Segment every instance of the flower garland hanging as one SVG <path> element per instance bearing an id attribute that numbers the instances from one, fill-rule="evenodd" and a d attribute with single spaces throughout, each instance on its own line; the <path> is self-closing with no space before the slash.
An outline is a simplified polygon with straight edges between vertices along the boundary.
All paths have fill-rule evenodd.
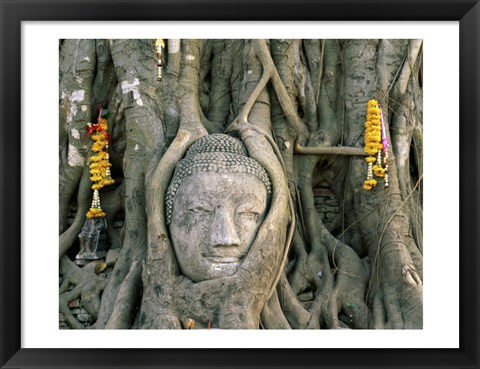
<path id="1" fill-rule="evenodd" d="M 108 131 L 107 119 L 102 117 L 102 111 L 106 117 L 109 112 L 100 108 L 97 124 L 88 123 L 87 134 L 94 142 L 92 146 L 92 155 L 90 158 L 90 170 L 92 186 L 90 187 L 94 190 L 92 204 L 86 215 L 89 218 L 94 218 L 105 217 L 106 213 L 101 209 L 99 190 L 105 186 L 111 185 L 115 182 L 111 177 L 110 169 L 111 165 L 109 161 L 108 144 L 110 139 Z"/>
<path id="2" fill-rule="evenodd" d="M 162 39 L 156 39 L 155 41 L 155 45 L 157 61 L 157 80 L 160 81 L 162 80 L 163 60 L 163 52 L 165 45 L 164 40 Z"/>
<path id="3" fill-rule="evenodd" d="M 377 101 L 373 99 L 368 101 L 368 105 L 365 126 L 365 145 L 364 150 L 369 156 L 365 159 L 368 164 L 367 174 L 367 178 L 364 182 L 363 186 L 365 190 L 370 190 L 377 185 L 377 181 L 374 176 L 382 178 L 383 177 L 385 181 L 385 187 L 388 188 L 388 167 L 387 163 L 388 153 L 388 140 L 386 135 L 382 112 Z M 384 153 L 383 163 L 386 167 L 382 167 L 382 150 Z"/>
<path id="4" fill-rule="evenodd" d="M 388 138 L 386 132 L 383 115 L 381 108 L 380 110 L 381 123 L 382 141 L 382 148 L 384 156 L 383 161 L 384 166 L 383 170 L 383 174 L 385 186 L 387 190 L 389 186 L 388 177 L 388 149 L 389 145 Z"/>

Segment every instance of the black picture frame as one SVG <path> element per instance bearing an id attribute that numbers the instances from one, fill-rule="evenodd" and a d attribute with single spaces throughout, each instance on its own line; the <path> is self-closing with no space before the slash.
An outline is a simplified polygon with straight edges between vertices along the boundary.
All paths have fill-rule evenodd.
<path id="1" fill-rule="evenodd" d="M 1 277 L 0 318 L 0 367 L 5 368 L 255 368 L 302 368 L 307 367 L 332 368 L 479 368 L 479 282 L 480 278 L 478 217 L 479 201 L 479 103 L 480 5 L 477 0 L 358 0 L 259 0 L 232 0 L 226 1 L 204 0 L 77 1 L 35 0 L 18 1 L 0 0 L 1 27 L 0 142 L 0 273 Z M 21 349 L 21 200 L 21 155 L 21 21 L 81 21 L 215 20 L 232 21 L 240 20 L 285 21 L 325 20 L 412 21 L 460 21 L 460 102 L 451 102 L 459 110 L 461 148 L 459 164 L 460 216 L 460 349 L 157 349 Z M 449 324 L 447 315 L 441 324 Z M 457 183 L 456 172 L 451 183 Z"/>

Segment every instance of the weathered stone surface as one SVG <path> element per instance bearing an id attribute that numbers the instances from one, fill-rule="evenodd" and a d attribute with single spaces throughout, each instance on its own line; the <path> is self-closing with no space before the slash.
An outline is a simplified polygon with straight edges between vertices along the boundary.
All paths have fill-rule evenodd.
<path id="1" fill-rule="evenodd" d="M 314 205 L 317 206 L 324 205 L 325 203 L 325 198 L 321 197 L 314 197 Z"/>
<path id="2" fill-rule="evenodd" d="M 259 163 L 246 156 L 246 150 L 240 141 L 225 135 L 210 135 L 196 142 L 189 150 L 184 160 L 180 161 L 170 185 L 166 202 L 167 218 L 170 213 L 172 219 L 170 227 L 172 241 L 182 273 L 195 282 L 233 275 L 239 268 L 247 254 L 266 213 L 268 194 L 270 187 L 268 176 Z"/>
<path id="3" fill-rule="evenodd" d="M 336 218 L 338 214 L 336 213 L 326 213 L 325 216 L 326 219 L 330 221 L 334 220 Z"/>
<path id="4" fill-rule="evenodd" d="M 76 263 L 79 265 L 85 265 L 90 261 L 99 259 L 105 257 L 106 253 L 105 249 L 106 245 L 106 232 L 107 226 L 105 218 L 101 217 L 102 218 L 87 218 L 80 234 L 79 233 L 80 247 L 80 251 L 76 257 Z"/>
<path id="5" fill-rule="evenodd" d="M 88 314 L 84 313 L 83 313 L 76 315 L 76 319 L 80 322 L 84 323 L 88 323 L 92 322 L 92 316 Z"/>
<path id="6" fill-rule="evenodd" d="M 334 197 L 329 197 L 325 199 L 325 204 L 327 205 L 334 206 L 338 206 L 338 202 L 336 198 Z"/>
<path id="7" fill-rule="evenodd" d="M 317 207 L 317 212 L 324 213 L 334 212 L 334 207 L 332 206 L 328 206 L 325 205 Z"/>

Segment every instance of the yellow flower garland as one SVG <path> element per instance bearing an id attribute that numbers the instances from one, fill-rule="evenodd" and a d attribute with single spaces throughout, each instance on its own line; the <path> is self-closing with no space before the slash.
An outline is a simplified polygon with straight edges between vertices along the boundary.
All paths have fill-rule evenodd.
<path id="1" fill-rule="evenodd" d="M 364 181 L 364 189 L 369 190 L 376 186 L 377 182 L 375 179 L 368 179 Z"/>
<path id="2" fill-rule="evenodd" d="M 369 156 L 365 158 L 366 162 L 368 163 L 367 178 L 364 182 L 364 190 L 370 190 L 377 185 L 377 181 L 373 178 L 373 174 L 378 177 L 388 177 L 386 173 L 386 169 L 382 168 L 382 158 L 381 153 L 383 148 L 382 137 L 382 114 L 377 101 L 373 99 L 368 101 L 368 105 L 367 110 L 365 126 L 365 145 L 364 150 Z M 376 162 L 376 166 L 372 164 Z"/>
<path id="3" fill-rule="evenodd" d="M 94 191 L 92 203 L 91 207 L 86 215 L 89 218 L 105 217 L 106 213 L 102 209 L 100 203 L 100 198 L 98 190 L 114 183 L 110 171 L 111 163 L 109 162 L 108 145 L 109 138 L 107 120 L 104 118 L 100 118 L 97 124 L 88 123 L 88 133 L 94 132 L 90 137 L 94 142 L 92 146 L 92 150 L 93 154 L 90 158 L 90 170 L 92 186 L 91 187 Z"/>
<path id="4" fill-rule="evenodd" d="M 376 165 L 374 165 L 373 168 L 374 174 L 378 177 L 384 177 L 385 173 L 385 169 Z"/>

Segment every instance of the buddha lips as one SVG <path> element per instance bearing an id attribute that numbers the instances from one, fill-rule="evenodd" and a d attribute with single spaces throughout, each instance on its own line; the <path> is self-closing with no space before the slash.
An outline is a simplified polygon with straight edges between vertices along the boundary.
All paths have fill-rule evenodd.
<path id="1" fill-rule="evenodd" d="M 364 182 L 363 186 L 365 190 L 370 190 L 377 185 L 377 181 L 374 177 L 384 178 L 385 184 L 385 188 L 388 188 L 388 166 L 387 162 L 388 156 L 388 139 L 385 130 L 382 112 L 377 101 L 372 99 L 368 101 L 368 105 L 365 126 L 365 145 L 364 150 L 369 156 L 365 159 L 368 165 L 367 174 L 367 178 Z M 382 151 L 383 153 L 383 161 L 384 167 L 382 167 Z"/>
<path id="2" fill-rule="evenodd" d="M 109 138 L 107 120 L 101 117 L 102 113 L 102 109 L 100 109 L 98 120 L 96 124 L 89 123 L 87 129 L 87 134 L 94 142 L 92 146 L 92 154 L 90 158 L 90 170 L 92 186 L 90 187 L 94 190 L 92 204 L 86 215 L 89 218 L 96 218 L 103 217 L 107 214 L 101 209 L 99 190 L 105 186 L 111 185 L 115 182 L 111 177 L 110 169 L 111 165 L 109 161 L 108 146 Z"/>

